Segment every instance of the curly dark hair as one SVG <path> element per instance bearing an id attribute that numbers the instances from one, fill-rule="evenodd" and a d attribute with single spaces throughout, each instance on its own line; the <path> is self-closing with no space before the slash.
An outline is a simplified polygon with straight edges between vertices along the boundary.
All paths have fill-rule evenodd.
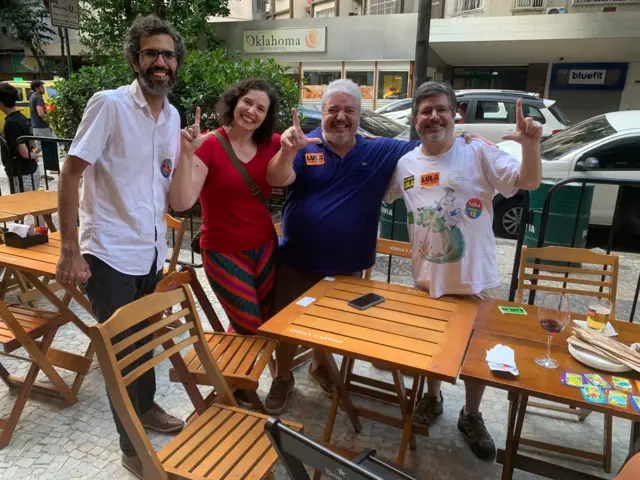
<path id="1" fill-rule="evenodd" d="M 168 23 L 161 19 L 155 15 L 149 15 L 145 16 L 139 16 L 132 24 L 125 35 L 124 46 L 124 54 L 125 58 L 129 64 L 139 65 L 140 38 L 158 35 L 169 35 L 174 40 L 177 64 L 178 68 L 182 66 L 185 60 L 186 52 L 183 41 L 176 29 Z"/>
<path id="2" fill-rule="evenodd" d="M 231 126 L 233 122 L 235 109 L 239 100 L 249 92 L 255 90 L 265 92 L 269 99 L 269 107 L 263 122 L 254 132 L 252 137 L 256 144 L 269 144 L 276 127 L 279 99 L 274 89 L 270 83 L 261 79 L 248 79 L 237 83 L 228 88 L 223 94 L 220 102 L 217 106 L 217 111 L 219 118 L 220 124 L 224 126 Z"/>

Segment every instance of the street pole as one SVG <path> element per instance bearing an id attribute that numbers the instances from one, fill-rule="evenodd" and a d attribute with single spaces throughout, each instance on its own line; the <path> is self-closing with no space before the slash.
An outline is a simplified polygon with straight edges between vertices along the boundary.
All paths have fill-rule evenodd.
<path id="1" fill-rule="evenodd" d="M 429 46 L 430 27 L 432 7 L 432 0 L 420 0 L 419 5 L 416 42 L 415 56 L 413 78 L 413 94 L 419 86 L 427 80 L 427 73 Z M 410 136 L 411 140 L 417 140 L 418 136 L 412 122 Z"/>
<path id="2" fill-rule="evenodd" d="M 67 78 L 69 78 L 72 72 L 72 59 L 70 49 L 69 32 L 68 28 L 65 28 L 65 43 L 66 45 L 67 63 L 68 68 L 67 73 Z"/>

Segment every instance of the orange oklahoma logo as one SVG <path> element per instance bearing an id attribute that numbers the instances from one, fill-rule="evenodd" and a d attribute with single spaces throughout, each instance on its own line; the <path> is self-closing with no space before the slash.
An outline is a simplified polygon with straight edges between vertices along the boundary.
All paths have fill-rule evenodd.
<path id="1" fill-rule="evenodd" d="M 312 49 L 316 48 L 318 46 L 320 39 L 320 35 L 316 29 L 312 29 L 306 34 L 305 39 L 306 46 Z"/>

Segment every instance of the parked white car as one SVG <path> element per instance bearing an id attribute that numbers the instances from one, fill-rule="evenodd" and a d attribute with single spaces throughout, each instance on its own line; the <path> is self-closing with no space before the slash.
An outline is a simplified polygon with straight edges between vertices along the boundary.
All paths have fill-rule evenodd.
<path id="1" fill-rule="evenodd" d="M 524 117 L 531 117 L 543 124 L 543 138 L 549 137 L 567 128 L 569 124 L 554 100 L 540 99 L 536 94 L 522 91 L 500 90 L 457 90 L 456 94 L 458 106 L 455 129 L 457 134 L 472 133 L 480 135 L 497 143 L 502 141 L 502 135 L 515 132 L 515 107 L 517 98 L 522 98 Z M 409 125 L 411 114 L 411 99 L 402 99 L 375 111 L 402 124 Z"/>
<path id="2" fill-rule="evenodd" d="M 575 125 L 542 142 L 541 147 L 544 179 L 590 178 L 640 180 L 640 110 L 607 113 L 591 118 Z M 517 235 L 519 219 L 522 211 L 522 196 L 518 195 L 506 200 L 499 194 L 494 199 L 494 231 L 499 235 L 513 238 Z M 590 221 L 591 225 L 611 226 L 619 187 L 611 185 L 595 185 Z M 521 161 L 521 146 L 511 140 L 497 145 Z M 629 215 L 640 216 L 637 212 L 630 211 Z M 640 233 L 626 230 L 628 234 Z"/>

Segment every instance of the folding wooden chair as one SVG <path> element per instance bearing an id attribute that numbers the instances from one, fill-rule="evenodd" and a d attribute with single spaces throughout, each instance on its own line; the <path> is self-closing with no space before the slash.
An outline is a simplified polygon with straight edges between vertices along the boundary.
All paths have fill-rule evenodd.
<path id="1" fill-rule="evenodd" d="M 30 362 L 31 366 L 24 378 L 14 377 L 0 362 L 0 377 L 9 388 L 20 389 L 9 417 L 0 420 L 0 449 L 8 445 L 26 404 L 27 398 L 32 391 L 41 394 L 60 399 L 70 405 L 77 401 L 77 394 L 83 379 L 89 370 L 92 359 L 51 348 L 51 344 L 59 328 L 74 319 L 72 311 L 63 308 L 58 312 L 40 310 L 17 305 L 7 305 L 0 300 L 0 343 L 2 347 L 1 356 Z M 68 386 L 54 367 L 76 372 L 72 386 Z M 36 377 L 41 370 L 54 386 L 44 385 L 36 382 Z M 13 354 L 11 353 L 23 347 L 29 357 L 24 357 Z"/>
<path id="2" fill-rule="evenodd" d="M 204 336 L 210 352 L 231 388 L 245 391 L 254 408 L 264 412 L 264 407 L 257 393 L 260 377 L 268 365 L 273 370 L 273 365 L 268 364 L 278 344 L 277 341 L 255 335 L 242 335 L 224 332 L 223 328 L 207 296 L 197 278 L 195 271 L 190 267 L 183 267 L 180 272 L 174 272 L 161 281 L 156 288 L 156 292 L 162 292 L 171 291 L 183 285 L 189 285 L 193 291 L 213 329 L 213 333 L 205 332 Z M 191 349 L 187 353 L 184 359 L 191 373 L 199 385 L 210 385 L 204 368 L 195 350 Z M 181 377 L 178 371 L 170 369 L 170 380 L 174 382 L 181 382 Z"/>
<path id="3" fill-rule="evenodd" d="M 613 304 L 611 315 L 615 319 L 615 308 L 618 277 L 619 259 L 618 255 L 596 253 L 582 248 L 555 247 L 529 248 L 523 245 L 519 269 L 516 302 L 523 303 L 524 290 L 568 294 L 585 297 L 605 298 Z M 520 440 L 520 444 L 603 462 L 604 469 L 608 474 L 611 470 L 612 444 L 612 415 L 604 415 L 604 426 L 603 453 L 599 454 L 524 438 Z M 569 407 L 537 402 L 529 402 L 528 406 L 575 415 L 583 422 L 592 411 L 570 406 Z M 572 313 L 572 319 L 584 319 L 584 314 Z M 571 266 L 581 263 L 581 267 Z M 585 268 L 589 264 L 593 268 Z"/>
<path id="4" fill-rule="evenodd" d="M 278 457 L 264 430 L 267 416 L 238 408 L 229 387 L 209 351 L 196 308 L 189 289 L 183 285 L 169 292 L 151 294 L 117 310 L 108 321 L 90 328 L 90 335 L 94 343 L 108 392 L 116 412 L 134 446 L 143 466 L 144 479 L 227 479 L 269 478 Z M 128 385 L 149 370 L 168 359 L 180 374 L 184 386 L 197 414 L 176 437 L 156 453 L 135 411 L 126 389 Z M 192 346 L 202 364 L 207 383 L 214 386 L 218 403 L 208 403 L 202 396 L 192 375 L 181 356 L 181 351 Z M 185 319 L 182 327 L 172 330 L 165 328 L 174 318 Z M 158 355 L 147 360 L 140 360 L 155 348 L 163 349 Z M 176 305 L 179 311 L 169 317 L 162 317 L 163 312 Z M 132 328 L 142 328 L 134 334 L 123 338 L 122 333 Z M 302 424 L 290 423 L 291 428 L 302 430 Z M 151 340 L 143 345 L 139 341 L 152 336 Z"/>
<path id="5" fill-rule="evenodd" d="M 163 275 L 165 276 L 175 271 L 176 269 L 182 244 L 184 238 L 186 227 L 186 219 L 177 219 L 166 213 L 166 223 L 168 229 L 174 230 L 172 253 L 168 265 L 163 268 Z"/>

